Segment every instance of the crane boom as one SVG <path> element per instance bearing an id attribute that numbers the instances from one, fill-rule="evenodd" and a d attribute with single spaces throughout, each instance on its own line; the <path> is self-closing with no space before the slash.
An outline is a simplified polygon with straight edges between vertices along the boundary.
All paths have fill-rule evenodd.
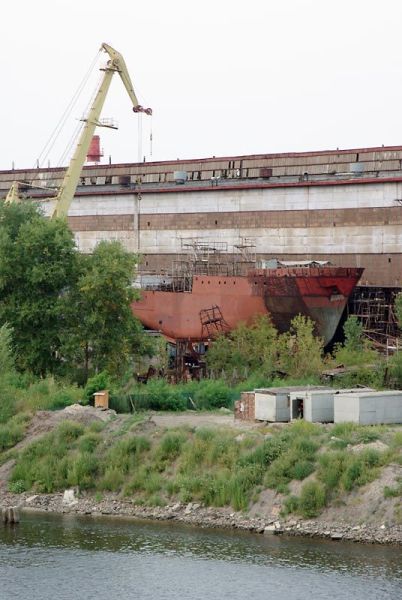
<path id="1" fill-rule="evenodd" d="M 105 126 L 99 120 L 100 116 L 114 73 L 118 72 L 130 98 L 133 105 L 133 112 L 144 112 L 147 114 L 152 114 L 152 110 L 148 108 L 144 109 L 138 102 L 125 62 L 121 54 L 104 42 L 101 47 L 110 57 L 104 69 L 104 75 L 101 82 L 83 128 L 75 151 L 65 175 L 62 184 L 56 197 L 56 202 L 52 217 L 66 217 L 77 187 L 82 169 L 88 152 L 93 135 L 97 126 Z"/>
<path id="2" fill-rule="evenodd" d="M 87 117 L 84 120 L 84 126 L 82 130 L 74 153 L 71 159 L 61 185 L 55 198 L 49 198 L 44 200 L 56 200 L 51 218 L 62 217 L 67 217 L 68 211 L 75 194 L 81 173 L 96 127 L 114 127 L 100 122 L 100 116 L 114 73 L 119 73 L 121 79 L 131 100 L 134 113 L 143 112 L 151 116 L 152 109 L 143 107 L 139 104 L 124 60 L 121 54 L 104 42 L 100 48 L 109 55 L 109 59 L 105 67 L 101 69 L 105 72 Z M 18 182 L 14 182 L 11 187 L 6 197 L 6 204 L 20 201 Z"/>

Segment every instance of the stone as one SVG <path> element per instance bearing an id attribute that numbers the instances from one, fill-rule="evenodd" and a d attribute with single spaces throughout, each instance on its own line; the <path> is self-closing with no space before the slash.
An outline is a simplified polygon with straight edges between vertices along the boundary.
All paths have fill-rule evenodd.
<path id="1" fill-rule="evenodd" d="M 33 495 L 31 496 L 26 499 L 26 503 L 29 504 L 35 501 L 38 497 L 38 495 Z"/>
<path id="2" fill-rule="evenodd" d="M 273 535 L 275 533 L 276 529 L 275 525 L 269 525 L 264 528 L 264 534 Z"/>
<path id="3" fill-rule="evenodd" d="M 343 534 L 341 533 L 336 532 L 331 534 L 331 539 L 334 540 L 341 540 L 343 538 Z"/>
<path id="4" fill-rule="evenodd" d="M 74 505 L 78 503 L 75 496 L 75 490 L 73 489 L 68 489 L 64 491 L 63 499 L 62 500 L 62 504 L 66 506 L 70 506 Z"/>

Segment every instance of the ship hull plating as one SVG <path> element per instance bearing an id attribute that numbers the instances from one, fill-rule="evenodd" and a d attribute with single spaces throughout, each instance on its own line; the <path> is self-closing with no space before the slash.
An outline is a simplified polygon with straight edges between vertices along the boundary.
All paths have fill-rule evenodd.
<path id="1" fill-rule="evenodd" d="M 299 314 L 311 318 L 315 324 L 315 332 L 327 344 L 331 341 L 350 295 L 361 276 L 363 269 L 325 266 L 313 268 L 301 267 L 268 269 L 253 269 L 245 276 L 228 277 L 215 275 L 193 276 L 191 291 L 185 292 L 154 290 L 142 290 L 141 299 L 132 305 L 133 312 L 147 328 L 159 330 L 170 340 L 184 340 L 200 341 L 210 338 L 210 332 L 201 315 L 216 307 L 220 316 L 216 319 L 222 330 L 231 330 L 241 322 L 251 324 L 256 315 L 270 315 L 273 323 L 280 333 L 289 330 L 293 318 Z"/>

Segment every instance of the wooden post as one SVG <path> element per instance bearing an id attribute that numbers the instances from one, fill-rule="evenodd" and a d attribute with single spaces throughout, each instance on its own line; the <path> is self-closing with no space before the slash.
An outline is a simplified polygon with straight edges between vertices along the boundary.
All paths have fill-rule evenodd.
<path id="1" fill-rule="evenodd" d="M 18 524 L 20 521 L 20 516 L 18 507 L 7 507 L 2 509 L 2 520 L 4 524 Z"/>

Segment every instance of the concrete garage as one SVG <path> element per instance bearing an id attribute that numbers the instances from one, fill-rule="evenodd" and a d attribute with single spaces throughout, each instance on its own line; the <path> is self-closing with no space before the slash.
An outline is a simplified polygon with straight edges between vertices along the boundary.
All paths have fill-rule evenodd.
<path id="1" fill-rule="evenodd" d="M 255 389 L 255 420 L 274 422 L 289 422 L 291 417 L 290 404 L 290 393 L 302 394 L 305 391 L 314 389 L 318 390 L 323 389 L 319 386 L 311 387 L 290 386 L 290 387 Z"/>
<path id="2" fill-rule="evenodd" d="M 325 423 L 334 421 L 334 396 L 335 390 L 332 389 L 324 390 L 308 390 L 292 392 L 289 394 L 290 402 L 290 420 L 301 418 L 307 421 Z"/>
<path id="3" fill-rule="evenodd" d="M 255 390 L 255 419 L 257 420 L 273 422 L 288 422 L 290 419 L 289 394 L 289 388 L 271 388 L 267 389 L 259 389 Z"/>
<path id="4" fill-rule="evenodd" d="M 357 393 L 343 393 L 334 395 L 334 423 L 347 422 L 353 422 L 365 425 L 402 423 L 402 391 L 396 391 L 370 392 L 365 391 Z"/>

